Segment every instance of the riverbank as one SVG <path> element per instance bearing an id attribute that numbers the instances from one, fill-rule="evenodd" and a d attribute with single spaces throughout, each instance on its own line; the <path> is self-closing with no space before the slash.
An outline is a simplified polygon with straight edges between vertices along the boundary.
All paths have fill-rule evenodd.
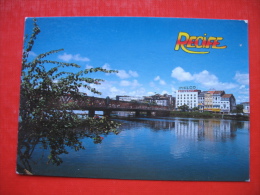
<path id="1" fill-rule="evenodd" d="M 212 118 L 223 119 L 238 120 L 249 121 L 249 116 L 241 115 L 234 115 L 220 114 L 216 114 L 208 112 L 188 112 L 172 111 L 170 114 L 171 117 L 179 117 L 196 118 Z"/>

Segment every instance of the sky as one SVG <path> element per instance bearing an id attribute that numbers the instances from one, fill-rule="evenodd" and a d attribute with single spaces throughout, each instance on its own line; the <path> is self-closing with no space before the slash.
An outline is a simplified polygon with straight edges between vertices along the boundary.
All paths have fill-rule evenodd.
<path id="1" fill-rule="evenodd" d="M 82 67 L 79 69 L 67 69 L 67 71 L 75 72 L 94 67 L 100 67 L 112 70 L 118 70 L 118 73 L 109 74 L 103 73 L 92 73 L 86 76 L 93 78 L 100 78 L 106 80 L 100 85 L 93 86 L 103 94 L 99 97 L 115 97 L 116 95 L 143 96 L 158 94 L 167 94 L 175 96 L 179 87 L 188 86 L 195 86 L 200 90 L 205 91 L 214 89 L 217 90 L 224 90 L 228 94 L 232 94 L 235 96 L 237 103 L 245 102 L 249 101 L 249 75 L 248 52 L 248 25 L 247 21 L 241 20 L 221 20 L 199 19 L 161 18 L 133 17 L 44 17 L 42 18 L 37 18 L 37 23 L 40 27 L 41 31 L 37 38 L 30 56 L 32 58 L 40 54 L 51 50 L 63 48 L 65 50 L 46 58 L 58 61 L 76 63 Z M 223 37 L 218 46 L 228 46 L 224 49 L 204 48 L 186 48 L 193 51 L 202 52 L 207 51 L 207 54 L 194 54 L 186 52 L 181 48 L 178 50 L 174 50 L 178 36 L 180 32 L 186 32 L 189 36 L 216 37 Z M 31 35 L 32 30 L 32 18 L 26 18 L 25 23 L 25 34 Z M 80 90 L 92 96 L 99 96 L 90 92 L 86 89 L 81 88 Z"/>

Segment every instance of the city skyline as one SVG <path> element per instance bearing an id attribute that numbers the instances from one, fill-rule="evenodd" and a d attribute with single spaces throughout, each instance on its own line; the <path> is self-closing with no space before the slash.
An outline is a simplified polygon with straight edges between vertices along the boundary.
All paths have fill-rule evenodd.
<path id="1" fill-rule="evenodd" d="M 161 18 L 117 17 L 49 17 L 47 18 L 37 18 L 37 23 L 42 31 L 38 36 L 33 49 L 30 54 L 31 58 L 48 51 L 62 48 L 65 50 L 47 58 L 50 59 L 65 62 L 70 62 L 79 64 L 84 69 L 94 67 L 100 67 L 114 70 L 118 70 L 118 73 L 109 74 L 99 73 L 93 73 L 88 76 L 96 78 L 101 78 L 106 81 L 101 84 L 94 87 L 102 93 L 101 97 L 121 95 L 138 96 L 147 96 L 156 94 L 167 94 L 175 96 L 175 92 L 179 87 L 192 85 L 203 91 L 207 91 L 214 88 L 216 90 L 224 90 L 228 93 L 233 93 L 238 103 L 249 101 L 249 83 L 247 29 L 247 22 L 242 20 L 217 20 L 197 19 Z M 226 49 L 206 49 L 211 52 L 207 54 L 191 54 L 181 50 L 174 50 L 179 32 L 186 32 L 193 36 L 206 36 L 223 37 L 220 43 L 221 46 L 226 45 Z M 26 23 L 25 34 L 30 35 L 32 30 L 32 18 L 27 18 Z M 89 95 L 95 95 L 86 89 L 80 89 Z M 72 69 L 65 69 L 69 71 L 76 71 Z M 193 50 L 199 50 L 194 47 Z"/>

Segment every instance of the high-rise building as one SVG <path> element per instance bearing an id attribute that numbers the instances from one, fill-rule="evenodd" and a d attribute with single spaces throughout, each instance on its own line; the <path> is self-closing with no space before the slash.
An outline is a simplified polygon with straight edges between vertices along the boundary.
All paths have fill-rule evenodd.
<path id="1" fill-rule="evenodd" d="M 197 107 L 198 107 L 198 96 L 201 91 L 196 89 L 196 87 L 194 86 L 190 86 L 188 87 L 180 87 L 179 90 L 176 91 L 176 105 L 175 103 L 176 108 L 181 107 L 179 106 L 187 105 L 189 108 L 190 109 Z"/>

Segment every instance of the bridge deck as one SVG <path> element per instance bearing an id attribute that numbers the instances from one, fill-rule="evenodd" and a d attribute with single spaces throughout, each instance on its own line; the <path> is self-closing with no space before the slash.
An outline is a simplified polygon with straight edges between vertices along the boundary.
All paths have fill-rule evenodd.
<path id="1" fill-rule="evenodd" d="M 91 112 L 93 116 L 93 111 L 103 111 L 109 113 L 113 111 L 133 111 L 137 113 L 144 112 L 163 112 L 167 113 L 171 111 L 171 109 L 167 106 L 153 105 L 150 103 L 144 103 L 132 102 L 122 101 L 112 100 L 108 98 L 100 98 L 87 96 L 83 98 L 81 97 L 77 99 L 71 97 L 71 96 L 67 95 L 66 96 L 62 96 L 60 99 L 60 104 L 70 104 L 72 109 L 75 110 L 86 110 L 91 111 Z"/>

